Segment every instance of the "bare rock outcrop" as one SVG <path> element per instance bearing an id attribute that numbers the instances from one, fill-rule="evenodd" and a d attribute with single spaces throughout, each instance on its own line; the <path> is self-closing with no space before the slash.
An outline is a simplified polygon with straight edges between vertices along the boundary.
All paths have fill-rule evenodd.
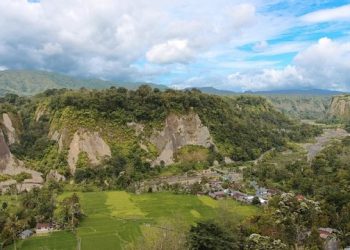
<path id="1" fill-rule="evenodd" d="M 57 170 L 50 170 L 46 177 L 46 180 L 52 180 L 58 182 L 62 181 L 66 181 L 66 177 L 60 174 L 59 174 Z"/>
<path id="2" fill-rule="evenodd" d="M 327 113 L 327 116 L 330 118 L 337 118 L 343 120 L 350 120 L 350 95 L 342 95 L 340 96 L 334 96 L 332 99 L 330 107 Z"/>
<path id="3" fill-rule="evenodd" d="M 22 173 L 27 173 L 31 175 L 31 179 L 26 179 L 21 183 L 17 183 L 13 180 L 9 180 L 4 182 L 0 182 L 0 190 L 6 190 L 11 185 L 16 184 L 18 191 L 29 190 L 35 187 L 39 187 L 43 184 L 43 179 L 40 173 L 36 171 L 25 168 L 24 164 L 20 161 L 13 155 L 12 155 L 6 142 L 2 130 L 0 130 L 0 173 L 6 175 L 16 175 Z"/>
<path id="4" fill-rule="evenodd" d="M 59 151 L 62 151 L 64 149 L 64 145 L 68 144 L 66 142 L 68 138 L 67 134 L 68 134 L 67 130 L 65 129 L 64 129 L 60 132 L 56 130 L 49 134 L 49 138 L 50 136 L 51 140 L 53 140 L 57 142 L 59 147 Z"/>
<path id="5" fill-rule="evenodd" d="M 46 112 L 46 107 L 44 106 L 40 106 L 36 109 L 35 113 L 34 118 L 36 122 L 38 122 L 42 116 L 46 114 L 47 110 Z"/>
<path id="6" fill-rule="evenodd" d="M 8 139 L 8 142 L 10 145 L 16 143 L 18 140 L 18 136 L 15 127 L 14 127 L 11 119 L 9 115 L 10 114 L 4 113 L 2 115 L 2 122 L 6 130 L 6 134 Z"/>
<path id="7" fill-rule="evenodd" d="M 87 153 L 87 155 L 92 165 L 96 165 L 100 163 L 103 158 L 111 156 L 111 152 L 110 148 L 106 142 L 102 139 L 98 132 L 91 132 L 85 129 L 79 129 L 74 135 L 69 147 L 68 158 L 68 162 L 71 172 L 74 173 L 76 168 L 76 164 L 80 153 L 83 152 Z"/>
<path id="8" fill-rule="evenodd" d="M 213 143 L 211 136 L 207 127 L 203 125 L 198 115 L 193 113 L 186 115 L 180 116 L 173 114 L 170 115 L 166 118 L 165 125 L 162 131 L 154 133 L 151 137 L 150 140 L 158 149 L 160 153 L 156 160 L 153 163 L 153 165 L 159 165 L 162 161 L 166 165 L 172 164 L 174 161 L 173 157 L 176 150 L 184 146 L 189 145 L 198 145 L 206 147 L 210 147 Z"/>

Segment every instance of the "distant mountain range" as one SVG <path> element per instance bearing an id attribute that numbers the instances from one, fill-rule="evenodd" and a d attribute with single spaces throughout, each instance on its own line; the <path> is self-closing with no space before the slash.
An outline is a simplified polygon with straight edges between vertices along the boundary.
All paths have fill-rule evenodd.
<path id="1" fill-rule="evenodd" d="M 279 90 L 259 91 L 249 91 L 243 92 L 247 94 L 267 95 L 318 95 L 316 96 L 323 95 L 335 95 L 344 94 L 344 92 L 331 90 L 323 89 L 287 89 L 283 90 Z"/>
<path id="2" fill-rule="evenodd" d="M 162 90 L 167 89 L 167 86 L 158 84 L 141 82 L 129 82 L 125 83 L 95 79 L 90 79 L 78 78 L 56 73 L 42 71 L 20 70 L 7 70 L 3 71 L 0 71 L 0 97 L 8 93 L 12 93 L 20 95 L 33 95 L 44 91 L 48 89 L 58 89 L 62 88 L 73 89 L 77 89 L 83 87 L 95 89 L 99 89 L 108 88 L 112 86 L 123 87 L 130 89 L 136 89 L 141 85 L 146 84 L 154 88 L 158 88 Z M 320 89 L 299 89 L 281 90 L 259 91 L 247 91 L 243 93 L 226 90 L 222 90 L 211 87 L 199 87 L 198 89 L 203 93 L 219 95 L 237 95 L 241 94 L 260 95 L 268 96 L 269 95 L 314 95 L 312 96 L 326 95 L 326 96 L 343 94 L 343 92 Z"/>
<path id="3" fill-rule="evenodd" d="M 163 89 L 167 88 L 167 86 L 150 83 L 136 82 L 138 83 L 122 83 L 97 79 L 91 79 L 77 78 L 55 73 L 42 71 L 20 70 L 6 70 L 4 71 L 0 71 L 0 95 L 4 95 L 7 93 L 12 93 L 20 95 L 33 95 L 44 91 L 48 89 L 59 89 L 63 88 L 72 89 L 77 89 L 83 87 L 94 89 L 101 89 L 113 86 L 120 87 L 124 87 L 130 89 L 135 89 L 141 85 L 144 84 L 150 85 L 151 87 Z"/>

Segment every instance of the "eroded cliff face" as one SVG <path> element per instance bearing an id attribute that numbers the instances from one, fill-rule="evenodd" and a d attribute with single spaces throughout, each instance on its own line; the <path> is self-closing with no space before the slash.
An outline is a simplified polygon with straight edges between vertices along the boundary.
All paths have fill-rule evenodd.
<path id="1" fill-rule="evenodd" d="M 336 96 L 332 98 L 331 105 L 328 112 L 327 111 L 327 116 L 331 118 L 337 118 L 343 120 L 350 120 L 350 95 L 344 95 L 340 96 Z"/>
<path id="2" fill-rule="evenodd" d="M 103 158 L 111 156 L 111 152 L 110 148 L 106 142 L 102 138 L 98 132 L 92 132 L 85 129 L 80 129 L 76 131 L 71 142 L 69 146 L 68 157 L 68 162 L 71 172 L 74 173 L 76 168 L 76 164 L 78 160 L 80 152 L 85 152 L 87 155 L 92 165 L 96 165 L 100 163 Z"/>
<path id="3" fill-rule="evenodd" d="M 189 145 L 197 145 L 205 147 L 209 147 L 214 144 L 208 129 L 207 127 L 203 125 L 198 115 L 194 113 L 189 113 L 191 114 L 179 116 L 174 114 L 169 115 L 166 119 L 165 125 L 162 131 L 156 132 L 151 136 L 150 140 L 157 148 L 160 153 L 156 160 L 153 163 L 153 165 L 157 165 L 163 163 L 167 165 L 174 163 L 174 154 L 176 150 L 184 146 Z"/>
<path id="4" fill-rule="evenodd" d="M 14 124 L 11 119 L 9 114 L 7 113 L 3 113 L 0 121 L 5 131 L 4 131 L 7 137 L 9 146 L 10 145 L 20 141 L 19 140 L 18 132 L 16 129 Z"/>
<path id="5" fill-rule="evenodd" d="M 6 175 L 10 176 L 19 174 L 24 172 L 30 174 L 31 178 L 23 181 L 23 183 L 18 183 L 14 180 L 9 180 L 4 182 L 0 182 L 0 190 L 4 190 L 8 189 L 10 185 L 16 185 L 19 191 L 28 190 L 32 189 L 34 187 L 40 187 L 43 182 L 43 179 L 40 173 L 34 170 L 26 169 L 22 161 L 20 161 L 11 153 L 6 141 L 3 133 L 0 128 L 0 173 Z"/>

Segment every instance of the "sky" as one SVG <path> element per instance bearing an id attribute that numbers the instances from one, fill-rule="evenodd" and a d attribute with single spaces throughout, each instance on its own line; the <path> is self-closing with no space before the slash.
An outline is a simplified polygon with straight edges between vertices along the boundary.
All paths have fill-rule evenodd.
<path id="1" fill-rule="evenodd" d="M 254 0 L 248 1 L 228 0 L 61 0 L 0 0 L 0 70 L 11 69 L 30 69 L 51 71 L 81 77 L 90 77 L 123 82 L 152 82 L 178 88 L 211 86 L 216 88 L 236 91 L 286 89 L 308 89 L 317 88 L 350 91 L 350 0 L 310 0 L 306 1 L 286 0 Z"/>

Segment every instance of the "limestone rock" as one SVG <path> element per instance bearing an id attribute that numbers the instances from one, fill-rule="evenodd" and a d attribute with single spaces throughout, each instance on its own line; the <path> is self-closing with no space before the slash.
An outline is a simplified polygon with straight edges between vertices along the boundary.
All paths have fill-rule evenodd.
<path id="1" fill-rule="evenodd" d="M 8 141 L 9 145 L 16 143 L 18 141 L 18 137 L 16 131 L 16 130 L 13 125 L 12 121 L 9 115 L 10 114 L 5 113 L 4 112 L 2 116 L 3 124 L 6 130 L 6 134 L 8 138 Z"/>
<path id="2" fill-rule="evenodd" d="M 189 145 L 197 145 L 207 147 L 214 145 L 211 136 L 207 127 L 203 125 L 198 115 L 193 113 L 186 115 L 180 116 L 173 114 L 170 115 L 166 118 L 165 125 L 162 131 L 156 132 L 151 136 L 150 140 L 158 149 L 160 153 L 156 160 L 154 161 L 152 165 L 159 165 L 162 161 L 166 165 L 172 164 L 174 162 L 173 157 L 176 150 L 184 146 Z"/>
<path id="3" fill-rule="evenodd" d="M 47 174 L 46 179 L 47 180 L 53 180 L 57 182 L 64 181 L 66 180 L 66 177 L 60 174 L 59 174 L 57 170 L 49 170 L 51 171 Z"/>
<path id="4" fill-rule="evenodd" d="M 102 139 L 98 132 L 91 132 L 85 129 L 79 129 L 74 135 L 69 147 L 68 158 L 68 163 L 72 173 L 76 172 L 75 171 L 76 165 L 80 152 L 86 152 L 91 164 L 95 165 L 99 164 L 104 157 L 111 157 L 111 152 L 110 148 L 106 142 Z"/>

